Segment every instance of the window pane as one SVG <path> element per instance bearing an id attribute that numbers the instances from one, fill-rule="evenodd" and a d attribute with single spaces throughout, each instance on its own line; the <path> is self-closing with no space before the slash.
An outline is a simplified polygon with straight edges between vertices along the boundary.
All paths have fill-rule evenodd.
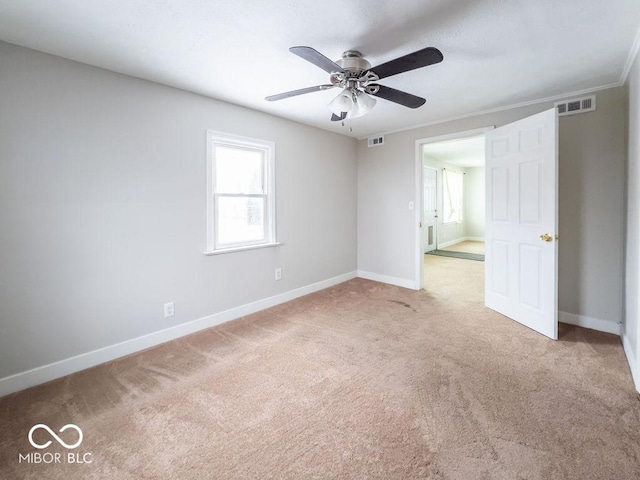
<path id="1" fill-rule="evenodd" d="M 217 235 L 218 243 L 223 244 L 251 242 L 256 241 L 265 240 L 264 216 L 265 198 L 247 197 L 231 197 L 219 196 L 217 199 L 217 212 L 218 218 L 217 227 Z"/>
<path id="2" fill-rule="evenodd" d="M 216 184 L 215 189 L 217 193 L 247 193 L 260 194 L 264 193 L 263 186 L 263 152 L 259 150 L 254 150 L 216 145 L 215 150 L 215 166 Z"/>

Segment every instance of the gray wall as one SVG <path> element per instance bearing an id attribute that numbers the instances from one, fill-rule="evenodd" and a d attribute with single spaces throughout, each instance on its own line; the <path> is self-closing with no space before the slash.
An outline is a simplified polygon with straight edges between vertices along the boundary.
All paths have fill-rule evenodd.
<path id="1" fill-rule="evenodd" d="M 623 87 L 597 93 L 597 112 L 560 117 L 559 170 L 560 209 L 559 214 L 559 271 L 560 310 L 609 321 L 622 322 L 622 298 L 624 274 L 624 173 L 626 117 L 626 97 Z"/>
<path id="2" fill-rule="evenodd" d="M 0 42 L 0 378 L 206 316 L 356 270 L 356 140 L 175 89 L 110 72 Z M 213 129 L 276 142 L 277 230 L 282 246 L 214 256 L 203 256 L 206 244 L 205 215 L 205 129 Z M 175 301 L 176 317 L 163 319 L 163 302 Z M 274 282 L 275 267 L 282 267 L 282 281 Z"/>
<path id="3" fill-rule="evenodd" d="M 597 92 L 597 111 L 560 118 L 559 231 L 559 308 L 563 311 L 615 323 L 622 320 L 623 253 L 625 133 L 626 129 L 625 106 L 626 97 L 623 87 Z M 360 270 L 411 281 L 415 280 L 414 214 L 406 206 L 415 196 L 415 140 L 496 125 L 500 126 L 554 107 L 548 102 L 414 129 L 385 136 L 384 146 L 368 148 L 365 140 L 358 142 L 358 266 Z"/>
<path id="4" fill-rule="evenodd" d="M 628 153 L 627 176 L 627 220 L 626 243 L 626 277 L 625 300 L 625 326 L 623 336 L 625 348 L 635 375 L 636 386 L 640 391 L 640 356 L 638 352 L 640 345 L 640 284 L 639 280 L 640 262 L 640 56 L 637 56 L 630 73 L 626 86 L 628 90 Z"/>

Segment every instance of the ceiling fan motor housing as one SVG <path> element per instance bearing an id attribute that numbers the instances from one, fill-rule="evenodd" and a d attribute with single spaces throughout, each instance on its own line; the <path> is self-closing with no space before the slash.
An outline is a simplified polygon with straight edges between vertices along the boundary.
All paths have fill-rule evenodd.
<path id="1" fill-rule="evenodd" d="M 363 72 L 370 69 L 371 65 L 368 61 L 363 58 L 361 53 L 357 51 L 353 50 L 349 50 L 344 52 L 341 59 L 336 62 L 341 68 L 347 72 L 349 76 L 359 76 Z"/>
<path id="2" fill-rule="evenodd" d="M 353 50 L 349 50 L 344 52 L 341 59 L 335 63 L 344 70 L 341 72 L 336 72 L 331 74 L 330 80 L 334 86 L 348 89 L 355 95 L 358 89 L 367 93 L 376 93 L 378 89 L 368 91 L 364 89 L 370 83 L 378 80 L 378 76 L 374 73 L 370 71 L 371 65 L 368 61 L 363 58 L 360 52 Z"/>

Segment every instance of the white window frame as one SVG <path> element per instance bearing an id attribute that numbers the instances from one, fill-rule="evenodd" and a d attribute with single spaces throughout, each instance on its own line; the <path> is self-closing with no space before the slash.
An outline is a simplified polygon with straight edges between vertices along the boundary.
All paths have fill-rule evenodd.
<path id="1" fill-rule="evenodd" d="M 207 172 L 207 246 L 205 253 L 207 255 L 280 245 L 276 240 L 275 183 L 275 142 L 257 139 L 211 130 L 207 130 L 206 156 Z M 216 211 L 216 202 L 219 195 L 215 190 L 215 145 L 221 145 L 242 149 L 257 150 L 262 152 L 264 163 L 263 167 L 264 183 L 264 194 L 242 194 L 241 196 L 253 196 L 265 198 L 264 222 L 265 238 L 257 241 L 253 241 L 219 244 L 216 239 L 216 228 L 217 224 Z M 224 194 L 224 196 L 233 196 L 233 194 Z"/>

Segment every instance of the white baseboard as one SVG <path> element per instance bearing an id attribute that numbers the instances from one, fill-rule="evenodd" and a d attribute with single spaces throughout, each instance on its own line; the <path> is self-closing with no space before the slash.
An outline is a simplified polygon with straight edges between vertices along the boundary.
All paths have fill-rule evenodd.
<path id="1" fill-rule="evenodd" d="M 623 346 L 630 368 L 636 391 L 640 392 L 640 365 L 632 349 L 627 336 L 623 333 L 622 340 Z"/>
<path id="2" fill-rule="evenodd" d="M 578 326 L 621 336 L 621 324 L 609 321 L 562 311 L 558 311 L 558 321 L 564 323 Z"/>
<path id="3" fill-rule="evenodd" d="M 480 241 L 484 242 L 484 237 L 459 237 L 459 238 L 449 241 L 437 244 L 438 249 L 445 248 L 466 241 Z"/>
<path id="4" fill-rule="evenodd" d="M 460 238 L 445 242 L 436 244 L 438 249 L 445 248 L 460 243 L 465 240 L 465 237 L 460 237 Z"/>
<path id="5" fill-rule="evenodd" d="M 211 327 L 263 310 L 308 294 L 316 292 L 349 280 L 358 276 L 356 270 L 348 273 L 247 304 L 172 327 L 86 353 L 82 354 L 0 379 L 0 397 L 18 391 L 86 369 L 184 336 Z"/>
<path id="6" fill-rule="evenodd" d="M 379 282 L 393 285 L 415 290 L 417 290 L 415 282 L 411 280 L 380 274 L 359 270 L 358 269 L 357 274 L 358 277 Z"/>
<path id="7" fill-rule="evenodd" d="M 622 333 L 621 324 L 590 317 L 566 312 L 558 311 L 558 321 L 562 323 L 570 324 L 621 336 L 623 346 L 630 368 L 634 384 L 637 391 L 640 392 L 640 366 L 631 348 L 630 344 L 626 335 Z"/>

